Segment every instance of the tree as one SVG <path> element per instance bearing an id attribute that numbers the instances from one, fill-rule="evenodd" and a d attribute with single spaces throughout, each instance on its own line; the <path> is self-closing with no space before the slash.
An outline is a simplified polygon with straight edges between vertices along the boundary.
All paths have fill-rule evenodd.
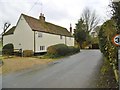
<path id="1" fill-rule="evenodd" d="M 113 10 L 112 9 L 113 14 L 113 18 L 116 22 L 117 26 L 116 25 L 117 29 L 117 33 L 120 34 L 120 1 L 118 2 L 112 2 L 112 6 Z"/>
<path id="2" fill-rule="evenodd" d="M 74 37 L 75 35 L 75 39 L 79 44 L 81 48 L 84 41 L 85 43 L 86 41 L 87 45 L 90 45 L 92 41 L 91 38 L 92 37 L 88 34 L 95 28 L 96 28 L 97 24 L 98 26 L 99 20 L 99 19 L 95 12 L 94 10 L 94 12 L 90 11 L 91 10 L 87 8 L 85 9 L 84 10 L 82 16 L 76 25 L 76 28 L 74 34 L 75 32 Z"/>
<path id="3" fill-rule="evenodd" d="M 113 10 L 112 8 L 113 15 L 112 19 L 114 20 L 116 25 L 115 24 L 116 28 L 115 26 L 116 30 L 116 34 L 120 34 L 120 0 L 113 0 L 112 5 Z M 117 71 L 118 69 L 118 63 L 119 65 L 118 61 L 118 57 L 117 55 L 118 51 L 118 47 L 114 47 L 116 48 L 116 52 L 114 56 L 113 54 L 114 57 L 116 55 L 117 56 L 116 59 L 116 63 L 113 65 L 117 65 Z M 119 84 L 119 78 L 116 78 L 116 79 Z M 117 75 L 115 72 L 115 77 Z M 114 52 L 115 52 L 115 51 L 114 50 Z"/>
<path id="4" fill-rule="evenodd" d="M 86 42 L 86 36 L 85 27 L 84 20 L 83 22 L 82 17 L 79 21 L 78 19 L 78 23 L 76 25 L 76 30 L 75 28 L 74 35 L 75 39 L 78 43 L 80 47 L 81 48 L 82 48 L 82 44 L 85 40 Z"/>
<path id="5" fill-rule="evenodd" d="M 92 31 L 98 24 L 100 20 L 96 14 L 96 12 L 95 11 L 91 11 L 89 8 L 85 8 L 82 15 L 82 19 L 84 20 L 84 24 L 86 25 L 86 30 L 84 30 L 88 33 Z"/>
<path id="6" fill-rule="evenodd" d="M 7 22 L 6 23 L 5 21 L 3 30 L 2 35 L 2 48 L 3 46 L 3 36 L 11 24 Z"/>
<path id="7" fill-rule="evenodd" d="M 116 33 L 116 26 L 115 28 L 116 24 L 114 20 L 115 19 L 110 19 L 112 20 L 109 20 L 104 23 L 103 24 L 101 27 L 100 31 L 99 32 L 99 45 L 100 49 L 103 54 L 107 59 L 110 63 L 110 64 L 113 68 L 113 69 L 115 76 L 117 83 L 118 81 L 118 63 L 117 59 L 118 61 L 117 56 L 117 48 L 112 42 L 112 38 L 116 35 L 117 31 Z"/>

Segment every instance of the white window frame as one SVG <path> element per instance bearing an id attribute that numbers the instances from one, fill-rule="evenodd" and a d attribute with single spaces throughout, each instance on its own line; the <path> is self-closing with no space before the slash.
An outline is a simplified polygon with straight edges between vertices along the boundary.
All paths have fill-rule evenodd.
<path id="1" fill-rule="evenodd" d="M 45 50 L 45 46 L 40 46 L 40 51 Z"/>

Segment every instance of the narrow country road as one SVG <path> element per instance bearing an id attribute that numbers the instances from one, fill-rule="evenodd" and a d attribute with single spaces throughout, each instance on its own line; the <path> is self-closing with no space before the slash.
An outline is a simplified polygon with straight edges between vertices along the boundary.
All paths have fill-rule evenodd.
<path id="1" fill-rule="evenodd" d="M 32 68 L 34 69 L 27 71 L 29 70 L 13 73 L 5 76 L 4 75 L 2 80 L 3 82 L 2 84 L 3 88 L 90 88 L 95 86 L 92 83 L 92 82 L 94 79 L 102 61 L 102 55 L 100 51 L 98 50 L 82 50 L 81 52 L 75 55 L 70 56 L 55 62 L 50 64 L 47 66 L 41 69 L 39 69 L 39 65 L 37 69 Z"/>

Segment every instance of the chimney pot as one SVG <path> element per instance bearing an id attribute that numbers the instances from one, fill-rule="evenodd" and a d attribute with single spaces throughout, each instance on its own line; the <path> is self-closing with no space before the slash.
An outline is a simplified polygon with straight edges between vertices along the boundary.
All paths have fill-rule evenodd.
<path id="1" fill-rule="evenodd" d="M 70 24 L 70 32 L 72 35 L 72 24 Z"/>
<path id="2" fill-rule="evenodd" d="M 45 22 L 45 19 L 44 14 L 40 13 L 39 20 L 43 22 Z"/>

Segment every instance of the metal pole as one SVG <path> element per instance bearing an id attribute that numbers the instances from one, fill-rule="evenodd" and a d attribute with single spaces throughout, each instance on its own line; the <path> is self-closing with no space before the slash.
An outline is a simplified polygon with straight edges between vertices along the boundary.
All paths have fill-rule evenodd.
<path id="1" fill-rule="evenodd" d="M 120 84 L 120 47 L 118 47 L 118 84 L 119 90 L 120 90 L 120 86 L 119 88 Z"/>

